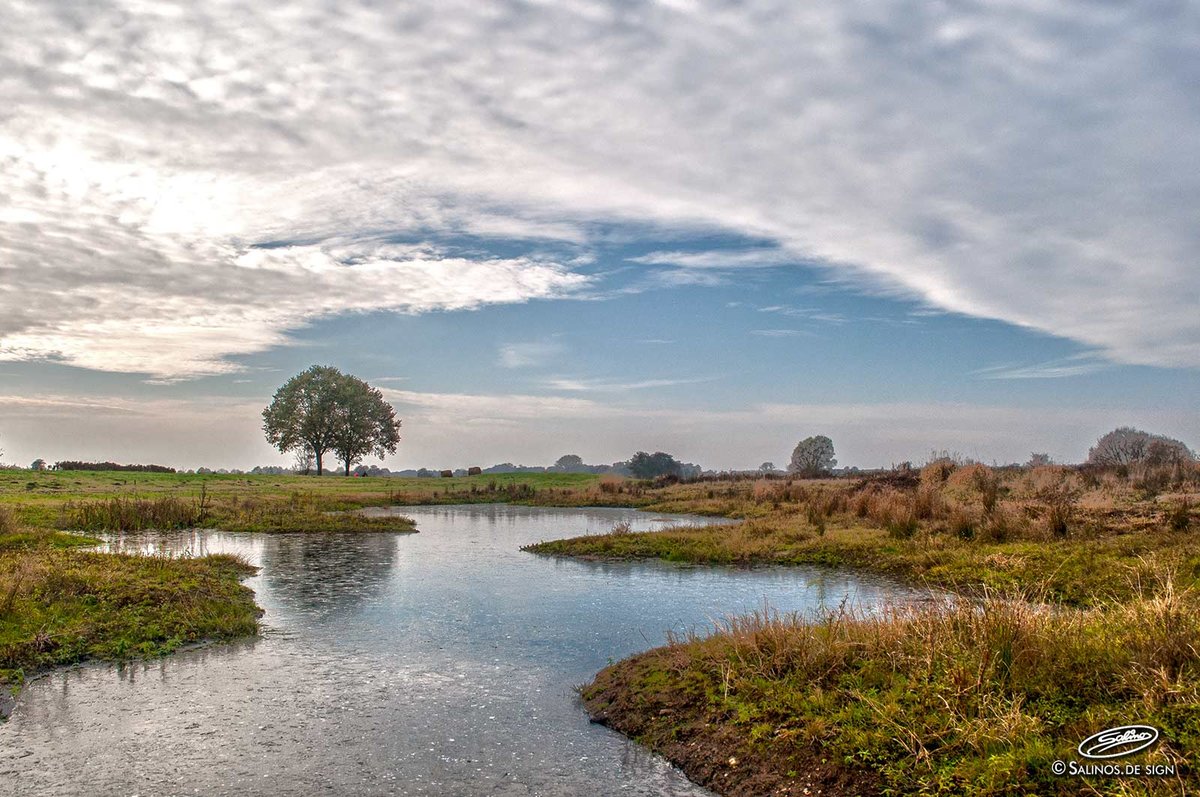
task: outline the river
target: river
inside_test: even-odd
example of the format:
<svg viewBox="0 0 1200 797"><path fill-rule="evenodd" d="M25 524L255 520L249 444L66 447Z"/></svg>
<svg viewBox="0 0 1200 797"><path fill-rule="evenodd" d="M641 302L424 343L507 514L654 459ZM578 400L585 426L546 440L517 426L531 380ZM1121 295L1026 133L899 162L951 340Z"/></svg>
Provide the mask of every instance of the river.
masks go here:
<svg viewBox="0 0 1200 797"><path fill-rule="evenodd" d="M684 568L657 563L598 563L544 558L518 550L529 542L608 530L621 520L638 530L710 520L615 509L551 509L485 505L399 508L417 521L419 534L262 535L196 531L114 539L111 549L197 554L236 551L262 569L247 581L265 610L263 635L257 639L184 651L162 659L121 666L94 664L55 672L25 687L8 722L0 725L0 794L27 795L570 795L707 795L672 766L608 729L589 723L573 690L608 663L664 642L667 633L709 629L714 619L758 609L806 612L843 602L865 607L913 597L914 591L870 576L819 569Z"/></svg>

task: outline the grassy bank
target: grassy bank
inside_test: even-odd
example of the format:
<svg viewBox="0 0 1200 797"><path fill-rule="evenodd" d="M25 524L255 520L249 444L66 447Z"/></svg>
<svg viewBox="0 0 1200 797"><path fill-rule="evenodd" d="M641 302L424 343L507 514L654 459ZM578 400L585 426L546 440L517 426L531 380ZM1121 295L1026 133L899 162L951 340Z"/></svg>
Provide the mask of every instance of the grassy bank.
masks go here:
<svg viewBox="0 0 1200 797"><path fill-rule="evenodd" d="M240 583L254 569L232 556L219 555L190 559L110 554L79 550L79 538L52 532L16 528L10 512L0 511L0 624L0 684L15 688L30 674L49 667L93 658L114 660L161 655L189 643L256 634L259 612L250 589Z"/></svg>
<svg viewBox="0 0 1200 797"><path fill-rule="evenodd" d="M1200 581L1200 472L1185 471L1152 492L1127 475L1083 474L1062 467L998 473L978 465L956 470L940 466L919 473L893 474L875 479L813 482L767 480L676 485L647 493L643 505L654 510L715 514L745 519L739 524L632 533L619 529L612 533L541 542L526 549L539 554L599 559L657 559L698 564L759 565L828 565L864 569L919 583L969 592L985 589L1032 593L1066 605L1085 606L1133 597L1164 566L1177 573L1182 588Z"/></svg>
<svg viewBox="0 0 1200 797"><path fill-rule="evenodd" d="M970 595L973 601L893 610L872 617L836 613L819 619L752 617L731 620L708 637L680 640L608 667L582 693L591 716L663 753L701 783L727 795L801 794L1187 794L1200 788L1194 768L1200 755L1200 516L1200 470L1190 467L1101 471L1053 467L1003 471L939 461L926 468L859 480L749 480L664 486L638 498L642 505L656 511L690 511L744 519L742 524L633 533L618 526L612 533L540 543L528 549L541 554L601 559L643 559L726 565L831 565L869 570ZM1176 767L1172 776L1151 778L1059 777L1050 769L1055 760L1078 760L1074 745L1101 729L1137 722L1162 729L1163 743L1132 761Z"/></svg>
<svg viewBox="0 0 1200 797"><path fill-rule="evenodd" d="M982 604L939 604L867 617L835 613L816 621L758 616L731 621L709 637L684 640L633 657L605 669L582 693L592 717L642 742L683 767L691 778L726 795L811 794L952 794L961 795L1186 794L1200 787L1194 767L1200 754L1200 603L1195 592L1178 593L1167 583L1156 595L1102 608L1062 611L1018 601L987 600ZM1136 762L1174 766L1176 775L1162 778L1063 777L1052 774L1054 760L1079 760L1074 745L1098 730L1133 722L1151 724L1163 731L1163 742Z"/></svg>

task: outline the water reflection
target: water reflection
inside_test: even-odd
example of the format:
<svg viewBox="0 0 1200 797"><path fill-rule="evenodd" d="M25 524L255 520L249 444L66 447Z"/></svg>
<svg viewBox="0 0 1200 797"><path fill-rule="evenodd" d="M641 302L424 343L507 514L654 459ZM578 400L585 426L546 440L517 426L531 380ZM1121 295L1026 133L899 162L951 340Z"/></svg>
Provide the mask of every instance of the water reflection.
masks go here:
<svg viewBox="0 0 1200 797"><path fill-rule="evenodd" d="M296 610L351 612L362 602L373 600L387 581L396 561L399 536L392 534L281 534L266 537L261 547L260 562L264 587L280 602Z"/></svg>

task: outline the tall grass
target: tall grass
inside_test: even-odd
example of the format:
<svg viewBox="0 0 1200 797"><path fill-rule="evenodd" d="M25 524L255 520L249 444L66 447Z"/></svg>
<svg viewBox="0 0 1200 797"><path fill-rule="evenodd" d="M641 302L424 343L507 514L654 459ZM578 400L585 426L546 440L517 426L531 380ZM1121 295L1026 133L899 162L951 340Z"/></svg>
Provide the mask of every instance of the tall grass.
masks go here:
<svg viewBox="0 0 1200 797"><path fill-rule="evenodd" d="M144 499L117 496L103 500L71 502L62 507L60 527L83 531L138 531L151 529L164 530L196 527L202 525L207 518L206 508L200 498L190 500L172 496Z"/></svg>
<svg viewBox="0 0 1200 797"><path fill-rule="evenodd" d="M896 607L872 615L837 609L815 619L759 613L724 621L710 637L691 635L607 669L583 693L590 709L618 728L633 728L649 745L673 749L716 742L734 745L723 755L763 760L759 793L774 793L788 781L786 762L804 759L814 747L825 760L882 773L884 789L901 794L1074 794L1081 784L1051 775L1051 761L1072 756L1074 745L1097 729L1139 721L1162 728L1165 741L1141 761L1191 766L1200 749L1200 598L1194 590L1176 590L1174 577L1160 574L1162 585L1144 598L1088 610L1061 610L1007 596ZM1168 780L1150 792L1179 793L1179 784ZM1106 794L1104 780L1092 784Z"/></svg>

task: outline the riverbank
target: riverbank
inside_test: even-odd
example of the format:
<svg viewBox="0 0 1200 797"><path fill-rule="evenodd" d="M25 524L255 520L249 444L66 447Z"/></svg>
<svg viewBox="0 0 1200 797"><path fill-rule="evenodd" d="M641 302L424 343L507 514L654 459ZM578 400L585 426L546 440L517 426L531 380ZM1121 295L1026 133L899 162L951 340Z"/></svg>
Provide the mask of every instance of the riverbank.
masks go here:
<svg viewBox="0 0 1200 797"><path fill-rule="evenodd" d="M818 619L752 617L731 620L706 637L692 637L606 667L581 693L590 716L660 752L695 780L725 795L798 794L1183 794L1200 787L1195 768L1200 755L1200 598L1200 548L1196 510L1200 473L1195 467L1110 473L1067 468L999 470L941 462L925 468L856 481L767 480L680 485L657 491L650 510L705 512L745 519L740 525L630 533L627 529L527 546L534 553L601 560L647 559L742 566L813 564L865 569L970 595L973 601L888 611L881 616L833 615ZM1052 773L1053 761L1078 759L1073 746L1096 731L1136 722L1155 726L1164 736L1157 748L1133 760L1175 769L1170 777L1065 779Z"/></svg>
<svg viewBox="0 0 1200 797"><path fill-rule="evenodd" d="M1200 665L1200 600L1195 592L1166 592L1103 609L1061 611L1017 601L935 604L865 616L834 612L816 620L759 616L731 620L711 636L684 640L637 655L604 669L581 693L592 718L628 735L679 765L694 780L726 796L793 795L948 794L965 795L1184 794L1200 785L1193 766L1200 742ZM1150 724L1162 731L1162 741L1135 761L1174 770L1174 776L1150 778L1073 778L1054 775L1053 761L1079 759L1074 746L1097 730L1134 723Z"/></svg>
<svg viewBox="0 0 1200 797"><path fill-rule="evenodd" d="M240 582L256 569L231 555L179 558L102 553L80 549L79 544L95 541L39 531L14 531L9 523L9 533L0 535L0 688L11 693L30 675L52 667L93 659L118 660L159 656L200 641L229 639L256 634L261 611L255 603L253 591Z"/></svg>
<svg viewBox="0 0 1200 797"><path fill-rule="evenodd" d="M680 563L748 566L817 565L863 569L918 584L950 589L962 593L998 592L1023 594L1030 599L1083 607L1131 599L1164 568L1179 574L1181 588L1200 584L1200 470L1188 473L1160 491L1148 492L1133 479L1105 474L1086 476L1065 467L999 472L971 465L960 472L908 473L854 481L751 480L670 486L639 497L645 509L742 518L743 523L632 533L617 528L611 533L545 541L526 547L532 553L598 560L658 559Z"/></svg>

